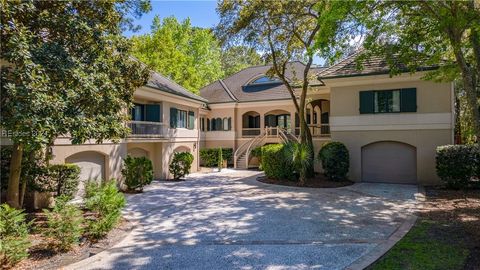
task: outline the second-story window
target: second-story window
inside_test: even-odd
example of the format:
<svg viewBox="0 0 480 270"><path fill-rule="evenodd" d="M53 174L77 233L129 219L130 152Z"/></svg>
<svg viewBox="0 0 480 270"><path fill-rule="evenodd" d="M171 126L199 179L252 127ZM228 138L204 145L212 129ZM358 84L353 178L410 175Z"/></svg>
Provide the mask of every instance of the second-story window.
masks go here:
<svg viewBox="0 0 480 270"><path fill-rule="evenodd" d="M383 113L411 112L416 112L417 108L416 99L416 88L408 88L404 89L383 90L367 91L360 91L360 114Z"/></svg>
<svg viewBox="0 0 480 270"><path fill-rule="evenodd" d="M180 110L173 107L171 107L170 110L170 127L173 128L189 128L193 129L194 127L194 112L190 112L190 114L189 114L184 110ZM190 115L191 117L188 116Z"/></svg>
<svg viewBox="0 0 480 270"><path fill-rule="evenodd" d="M132 108L131 115L133 121L141 121L158 122L162 122L162 109L161 104L134 104L134 107Z"/></svg>

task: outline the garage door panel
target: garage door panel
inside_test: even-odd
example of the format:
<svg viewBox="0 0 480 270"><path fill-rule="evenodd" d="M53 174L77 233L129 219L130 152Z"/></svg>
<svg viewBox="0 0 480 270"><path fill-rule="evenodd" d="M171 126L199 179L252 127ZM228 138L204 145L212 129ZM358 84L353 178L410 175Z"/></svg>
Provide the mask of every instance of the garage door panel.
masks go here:
<svg viewBox="0 0 480 270"><path fill-rule="evenodd" d="M378 142L366 146L362 148L362 180L370 182L399 183L413 184L416 183L416 149L412 146L397 142Z"/></svg>
<svg viewBox="0 0 480 270"><path fill-rule="evenodd" d="M80 181L76 198L77 197L82 196L84 192L84 186L86 181L91 180L100 180L105 179L105 159L103 155L96 152L88 151L75 154L69 157L64 161L67 163L71 163L77 165L80 169L80 173L79 177Z"/></svg>

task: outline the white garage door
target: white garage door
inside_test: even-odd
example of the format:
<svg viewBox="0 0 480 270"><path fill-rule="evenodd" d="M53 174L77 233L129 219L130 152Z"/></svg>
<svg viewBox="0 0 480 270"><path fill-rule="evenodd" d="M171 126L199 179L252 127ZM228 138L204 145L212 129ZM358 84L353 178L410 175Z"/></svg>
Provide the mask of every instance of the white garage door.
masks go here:
<svg viewBox="0 0 480 270"><path fill-rule="evenodd" d="M78 196L83 195L84 187L84 183L88 180L101 180L105 178L105 159L103 155L99 153L90 151L86 151L75 154L69 157L64 161L67 163L72 163L77 165L81 168L79 189L77 195Z"/></svg>
<svg viewBox="0 0 480 270"><path fill-rule="evenodd" d="M378 142L367 145L362 148L362 181L371 182L395 183L410 184L414 184L417 182L416 155L416 148L407 144L396 142Z"/></svg>

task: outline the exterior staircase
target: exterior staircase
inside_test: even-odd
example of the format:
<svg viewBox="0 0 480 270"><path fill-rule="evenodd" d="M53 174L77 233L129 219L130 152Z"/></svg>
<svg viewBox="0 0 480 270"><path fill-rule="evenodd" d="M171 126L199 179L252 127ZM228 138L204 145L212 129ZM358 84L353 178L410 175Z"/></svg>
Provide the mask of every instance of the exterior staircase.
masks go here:
<svg viewBox="0 0 480 270"><path fill-rule="evenodd" d="M276 127L266 127L259 135L244 143L235 151L234 156L234 168L239 169L249 169L249 162L251 151L258 146L262 146L267 138L278 138L282 142L294 141L298 141L297 137L286 130Z"/></svg>

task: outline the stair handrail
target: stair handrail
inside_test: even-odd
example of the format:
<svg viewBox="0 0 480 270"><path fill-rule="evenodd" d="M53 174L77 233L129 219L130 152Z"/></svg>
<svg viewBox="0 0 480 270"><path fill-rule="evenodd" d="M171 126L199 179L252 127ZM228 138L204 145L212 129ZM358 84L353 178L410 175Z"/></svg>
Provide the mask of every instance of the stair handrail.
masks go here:
<svg viewBox="0 0 480 270"><path fill-rule="evenodd" d="M249 157L251 152L252 144L253 146L255 142L255 146L261 144L268 135L268 131L263 133L263 136L258 136L256 137L252 140L251 141L245 152L245 159L246 167L248 170L248 165ZM260 143L256 143L257 140L260 140Z"/></svg>
<svg viewBox="0 0 480 270"><path fill-rule="evenodd" d="M246 146L252 141L263 135L261 131L260 134L253 138L254 139L249 140L244 143L238 148L237 149L234 154L234 168L237 168L237 160L239 156L245 152L240 152L243 147Z"/></svg>

